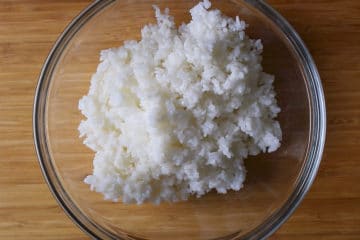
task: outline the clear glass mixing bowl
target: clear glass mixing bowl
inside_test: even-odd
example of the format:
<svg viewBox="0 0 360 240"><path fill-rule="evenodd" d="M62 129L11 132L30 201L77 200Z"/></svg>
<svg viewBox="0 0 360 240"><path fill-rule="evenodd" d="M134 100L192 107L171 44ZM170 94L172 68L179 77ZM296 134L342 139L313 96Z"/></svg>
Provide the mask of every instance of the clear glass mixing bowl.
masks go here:
<svg viewBox="0 0 360 240"><path fill-rule="evenodd" d="M259 155L246 160L248 175L243 189L238 192L231 192L225 195L210 193L199 199L193 198L188 201L176 203L132 205L104 201L102 195L89 190L89 186L83 183L84 177L91 173L93 153L81 143L77 128L82 117L78 109L78 100L88 92L91 75L96 71L100 50L121 45L124 40L139 39L141 27L150 22L155 22L152 4L156 4L162 8L169 7L177 23L189 20L188 10L198 1L134 0L119 1L109 0L96 1L87 8L69 25L56 43L43 67L36 92L34 107L34 137L38 156L43 173L51 191L64 210L80 228L93 237L103 239L182 239L263 239L270 235L285 221L298 205L314 180L321 158L324 144L326 123L324 98L320 79L315 65L308 51L295 31L278 13L262 1L244 0L213 1L213 6L230 16L238 15L250 25L247 32L251 37L262 39L264 46L263 63L265 71L276 76L275 85L278 102L282 110L279 117L283 132L282 147L276 153Z"/></svg>

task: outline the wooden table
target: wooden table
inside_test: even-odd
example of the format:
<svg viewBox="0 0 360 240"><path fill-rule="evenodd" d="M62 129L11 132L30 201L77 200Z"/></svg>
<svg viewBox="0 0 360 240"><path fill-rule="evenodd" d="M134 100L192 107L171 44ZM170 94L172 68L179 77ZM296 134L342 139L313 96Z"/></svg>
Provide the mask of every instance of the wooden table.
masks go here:
<svg viewBox="0 0 360 240"><path fill-rule="evenodd" d="M298 1L294 0L271 0L270 2L295 28L306 43L316 62L321 75L326 97L328 122L327 141L323 160L316 181L304 201L288 221L273 235L271 239L360 239L360 81L360 1L352 0L343 1L315 0ZM77 228L63 212L51 195L41 174L35 153L32 136L32 108L34 92L41 67L54 41L73 17L91 1L87 0L70 1L66 0L57 1L45 0L1 0L0 5L0 239L89 239L86 235Z"/></svg>

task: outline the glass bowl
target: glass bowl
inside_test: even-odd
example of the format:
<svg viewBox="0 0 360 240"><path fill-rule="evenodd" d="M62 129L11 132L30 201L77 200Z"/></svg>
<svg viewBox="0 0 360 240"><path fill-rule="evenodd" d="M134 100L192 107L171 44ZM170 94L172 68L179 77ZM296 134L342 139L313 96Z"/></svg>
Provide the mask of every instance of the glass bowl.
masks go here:
<svg viewBox="0 0 360 240"><path fill-rule="evenodd" d="M55 44L43 67L36 92L34 106L34 138L40 164L45 178L53 194L64 210L77 225L92 237L100 239L182 239L263 239L275 231L291 214L303 198L313 181L320 163L324 144L326 120L324 98L321 83L315 64L301 39L289 24L274 10L264 2L253 0L213 1L213 7L221 10L227 15L234 17L238 15L249 24L247 34L254 38L261 38L264 44L263 63L265 71L275 75L275 87L278 102L282 110L278 117L283 131L282 146L276 152L248 158L245 162L248 173L244 188L237 192L230 192L224 195L212 192L200 198L194 197L187 201L175 203L132 205L105 201L101 194L90 191L89 186L83 183L83 179L92 172L92 161L94 153L82 144L77 128L82 117L78 109L78 100L88 92L91 76L96 70L99 60L99 50L120 46L124 40L139 39L142 26L155 20L152 5L156 3L162 10L167 6L178 24L189 20L188 10L199 1L179 1L153 0L123 1L103 0L96 1L87 8L68 26Z"/></svg>

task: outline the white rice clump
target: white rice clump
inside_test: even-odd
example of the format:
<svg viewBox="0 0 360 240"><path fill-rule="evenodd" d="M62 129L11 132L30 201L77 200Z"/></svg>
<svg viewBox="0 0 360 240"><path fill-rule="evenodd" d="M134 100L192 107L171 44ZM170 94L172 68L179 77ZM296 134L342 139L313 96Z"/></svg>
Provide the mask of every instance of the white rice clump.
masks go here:
<svg viewBox="0 0 360 240"><path fill-rule="evenodd" d="M85 137L84 144L96 152L93 163L93 174L85 178L85 183L91 185L91 189L101 193L108 200L140 204L146 202L159 203L163 201L172 201L186 200L191 195L201 196L214 189L219 193L225 193L229 190L238 190L242 188L246 173L243 161L248 155L256 155L262 152L272 152L280 147L281 134L279 122L274 119L281 110L277 105L273 88L274 76L262 72L261 59L262 45L260 40L252 40L245 33L246 24L238 18L234 19L225 16L218 10L209 10L211 3L206 0L193 7L190 11L192 18L190 23L176 27L172 17L168 15L168 8L163 15L155 6L157 24L146 25L141 32L142 39L138 41L127 41L120 47L101 51L100 63L96 72L92 77L89 93L80 100L79 108L86 118L79 126L80 136Z"/></svg>

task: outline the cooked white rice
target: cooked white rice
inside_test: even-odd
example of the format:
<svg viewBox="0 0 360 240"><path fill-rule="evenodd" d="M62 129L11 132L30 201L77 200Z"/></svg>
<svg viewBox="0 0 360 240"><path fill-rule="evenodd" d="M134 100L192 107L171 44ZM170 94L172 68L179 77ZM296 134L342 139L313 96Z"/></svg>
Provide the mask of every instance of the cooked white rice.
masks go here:
<svg viewBox="0 0 360 240"><path fill-rule="evenodd" d="M238 18L234 19L225 16L218 10L209 10L211 3L205 0L190 10L192 21L177 28L167 9L163 15L155 6L157 25L146 25L142 30L142 39L138 41L126 41L122 47L101 51L100 65L92 78L89 93L80 100L79 108L86 118L79 126L80 136L85 137L84 143L95 152L92 175L86 177L85 182L90 185L92 190L102 193L106 199L116 201L120 199L125 203L136 203L186 200L191 195L201 196L214 189L219 193L225 193L229 190L239 190L243 185L246 173L242 160L250 155L274 151L280 147L281 132L279 123L274 119L280 110L276 103L273 87L274 76L262 72L261 59L262 45L260 40L252 40L244 32L246 24Z"/></svg>

